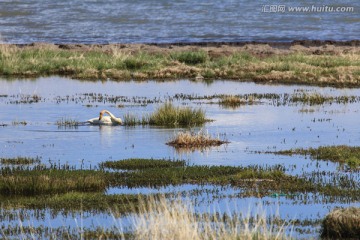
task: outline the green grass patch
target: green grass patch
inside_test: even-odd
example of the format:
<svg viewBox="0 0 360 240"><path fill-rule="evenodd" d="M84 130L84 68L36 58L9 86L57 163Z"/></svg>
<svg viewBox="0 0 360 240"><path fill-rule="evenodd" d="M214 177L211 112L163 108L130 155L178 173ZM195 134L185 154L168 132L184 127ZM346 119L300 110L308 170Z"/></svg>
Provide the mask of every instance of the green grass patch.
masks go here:
<svg viewBox="0 0 360 240"><path fill-rule="evenodd" d="M194 109L190 107L184 107L174 106L171 102L167 102L161 106L157 109L156 109L154 113L150 114L149 119L149 124L152 125L172 127L176 127L181 126L186 127L200 125L204 124L207 120L205 116L205 111L201 109Z"/></svg>
<svg viewBox="0 0 360 240"><path fill-rule="evenodd" d="M170 127L186 127L197 126L202 125L208 121L210 121L206 119L205 111L200 108L196 109L189 107L174 106L171 102L167 102L160 106L152 113L144 115L140 118L140 117L132 113L128 113L123 116L123 125L127 126L144 125L148 125Z"/></svg>
<svg viewBox="0 0 360 240"><path fill-rule="evenodd" d="M170 55L173 60L176 60L183 63L192 65L204 63L206 62L208 58L208 54L204 51L184 51L180 52L174 52Z"/></svg>
<svg viewBox="0 0 360 240"><path fill-rule="evenodd" d="M360 167L360 147L341 145L339 146L322 146L317 148L301 149L293 149L281 151L273 152L274 154L289 155L297 154L302 155L310 155L312 159L321 160L328 160L333 162L337 162L341 164L345 164L351 168L355 169Z"/></svg>
<svg viewBox="0 0 360 240"><path fill-rule="evenodd" d="M8 195L28 195L49 194L64 193L74 191L84 192L99 191L103 191L107 188L106 173L101 171L87 170L74 170L52 169L41 167L37 167L33 168L24 169L18 168L1 168L0 185L0 193Z"/></svg>
<svg viewBox="0 0 360 240"><path fill-rule="evenodd" d="M63 214L74 211L112 211L120 213L130 212L135 209L140 199L145 197L139 194L126 194L106 195L102 193L80 192L69 192L62 194L41 195L35 196L4 196L0 197L0 201L2 204L2 208L8 209L11 208L21 208L39 210L51 209L53 213L62 212Z"/></svg>
<svg viewBox="0 0 360 240"><path fill-rule="evenodd" d="M112 169L133 170L148 169L155 168L163 168L180 167L184 167L186 163L184 160L177 160L155 159L151 159L131 158L133 159L128 159L117 161L106 161L99 166Z"/></svg>

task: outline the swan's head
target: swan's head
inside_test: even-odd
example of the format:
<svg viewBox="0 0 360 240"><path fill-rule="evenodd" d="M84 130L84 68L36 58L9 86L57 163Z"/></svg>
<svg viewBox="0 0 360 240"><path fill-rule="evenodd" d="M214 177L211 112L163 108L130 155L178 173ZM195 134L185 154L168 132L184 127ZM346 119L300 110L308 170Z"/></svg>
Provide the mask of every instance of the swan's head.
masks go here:
<svg viewBox="0 0 360 240"><path fill-rule="evenodd" d="M115 118L114 121L120 125L124 124L123 123L121 118Z"/></svg>
<svg viewBox="0 0 360 240"><path fill-rule="evenodd" d="M99 122L101 120L104 113L102 110L99 115Z"/></svg>

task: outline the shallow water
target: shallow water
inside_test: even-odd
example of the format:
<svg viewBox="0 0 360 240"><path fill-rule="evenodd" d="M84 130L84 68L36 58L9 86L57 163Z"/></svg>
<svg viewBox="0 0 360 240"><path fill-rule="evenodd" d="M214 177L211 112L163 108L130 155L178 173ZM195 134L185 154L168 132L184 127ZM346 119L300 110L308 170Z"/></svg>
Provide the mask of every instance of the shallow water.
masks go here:
<svg viewBox="0 0 360 240"><path fill-rule="evenodd" d="M296 39L346 40L359 39L360 33L360 5L359 1L346 0L336 3L330 0L318 1L279 0L275 2L261 1L232 0L214 1L200 1L195 3L189 0L177 1L154 0L146 1L117 1L113 0L105 1L90 1L68 0L57 2L48 0L40 1L31 0L25 1L16 1L6 0L0 2L0 35L5 42L18 43L40 42L71 43L148 42L178 42L223 41L290 41ZM341 12L331 12L320 9L324 8L351 7L353 11ZM319 8L319 10L315 10L294 12L288 9L292 7ZM285 6L284 12L278 11L277 6ZM276 6L275 11L269 12L271 6Z"/></svg>
<svg viewBox="0 0 360 240"><path fill-rule="evenodd" d="M301 175L314 171L335 172L342 174L350 174L359 182L359 173L343 173L337 164L324 161L314 161L302 156L281 156L269 154L258 154L253 151L260 152L294 148L304 148L328 145L360 145L358 120L360 116L358 103L313 105L299 104L274 105L270 100L262 100L258 104L242 106L234 109L224 108L217 104L218 99L208 100L177 100L173 97L179 93L197 95L265 93L291 94L297 91L317 92L327 96L360 96L360 89L338 89L300 86L264 85L231 81L197 82L187 80L169 81L90 82L57 77L50 77L31 80L0 80L0 124L8 124L0 128L0 157L40 157L43 163L57 163L86 168L95 168L102 161L132 158L156 158L185 159L191 164L244 166L253 165L272 166L278 164L284 166L288 174ZM171 129L145 126L129 127L118 126L114 127L82 125L75 128L58 127L55 122L65 117L83 122L98 115L100 110L106 109L121 117L129 111L139 116L150 112L170 98L176 105L185 105L204 108L208 118L216 120L205 125L203 130L226 139L230 144L201 151L179 152L165 144L176 132L184 129ZM269 214L279 211L279 216L284 219L320 219L336 206L360 205L337 199L323 199L309 194L293 197L237 198L236 194L242 190L225 187L183 185L166 187L157 189L141 188L128 189L124 188L109 189L107 194L124 193L185 192L200 192L195 197L197 203L196 208L205 211L209 210L209 202L222 211L235 210L244 212L256 205L262 205ZM84 226L101 225L105 222L113 223L114 219L110 216L89 213L87 218L82 219ZM50 213L44 213L48 220L55 219L54 225L71 225L75 218L81 218L81 216L72 217L57 215L53 218ZM120 96L127 101L111 102L109 96ZM149 104L139 104L140 100L150 100ZM311 231L310 236L316 236L317 227ZM38 102L28 103L35 95ZM20 121L26 121L27 125L15 124ZM101 100L93 96L104 96Z"/></svg>

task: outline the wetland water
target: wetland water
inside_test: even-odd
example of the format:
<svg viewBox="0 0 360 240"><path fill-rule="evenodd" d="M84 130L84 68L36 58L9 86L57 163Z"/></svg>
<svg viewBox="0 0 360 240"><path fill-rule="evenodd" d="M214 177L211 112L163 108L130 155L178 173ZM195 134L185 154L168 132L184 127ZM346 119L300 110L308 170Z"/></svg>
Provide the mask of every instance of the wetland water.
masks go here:
<svg viewBox="0 0 360 240"><path fill-rule="evenodd" d="M317 93L326 96L360 96L360 90L278 85L261 85L231 81L197 82L186 80L171 81L115 82L109 81L101 82L81 81L57 77L51 77L31 80L0 80L0 124L5 126L0 127L0 157L40 157L44 164L51 162L86 168L93 167L104 161L132 158L156 158L185 159L191 164L245 166L251 165L272 166L278 164L284 166L288 174L297 175L310 174L315 171L351 174L354 179L360 181L358 172L342 173L338 165L330 162L311 160L303 156L284 156L254 153L259 152L342 144L356 146L360 145L359 102L341 104L333 102L320 105L311 105L303 103L291 103L281 104L273 99L261 99L254 104L241 106L236 108L224 108L218 104L218 99L198 99L176 98L177 94L188 94L192 96L211 96L215 94L232 94L269 93L281 96L298 92ZM172 100L177 105L185 105L205 109L208 118L215 120L204 125L203 130L226 139L229 144L200 151L180 152L165 144L179 129L174 129L144 126L128 127L120 126L112 127L83 125L71 128L60 127L55 124L64 117L83 122L98 115L100 110L107 109L117 116L121 117L130 112L139 116L149 113L168 100ZM183 185L157 189L141 188L128 189L124 188L109 189L107 194L128 193L171 192L178 191L197 193L193 197L198 198L198 208L206 210L209 202L214 201L223 211L232 210L247 211L249 207L261 203L269 213L279 212L280 216L285 219L318 220L328 213L335 206L360 205L346 200L329 200L310 194L294 199L265 197L260 199L256 198L236 198L238 190L228 187ZM113 218L102 214L93 216L91 213L83 219L85 226L100 225L102 217L111 223ZM61 214L50 217L50 213L46 218L53 226L74 222L74 217L65 217ZM318 227L305 234L316 236ZM18 124L24 120L27 124Z"/></svg>
<svg viewBox="0 0 360 240"><path fill-rule="evenodd" d="M55 2L50 0L40 1L12 1L6 0L0 2L0 41L15 43L47 42L58 43L98 43L119 42L124 43L167 42L246 41L290 41L300 39L335 40L349 40L358 39L360 35L360 5L359 1L346 0L336 3L330 0L318 1L279 0L275 2L261 1L232 0L214 1L200 1L195 3L189 0L179 1L169 1L161 0L141 1L137 0L131 1L90 1L68 0ZM350 7L353 11L343 12L331 12L321 11L321 7L335 8L340 7ZM320 7L320 11L290 11L291 7L302 7L313 8ZM269 12L270 5L285 7L284 12Z"/></svg>

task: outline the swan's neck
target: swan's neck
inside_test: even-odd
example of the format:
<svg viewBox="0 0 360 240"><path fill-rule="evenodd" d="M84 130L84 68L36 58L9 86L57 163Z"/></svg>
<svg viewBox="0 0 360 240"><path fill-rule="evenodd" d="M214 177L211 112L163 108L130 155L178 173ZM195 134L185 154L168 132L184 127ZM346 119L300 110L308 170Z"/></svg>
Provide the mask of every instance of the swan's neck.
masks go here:
<svg viewBox="0 0 360 240"><path fill-rule="evenodd" d="M107 113L112 119L116 119L116 117L110 112L106 110L104 110L104 113Z"/></svg>

